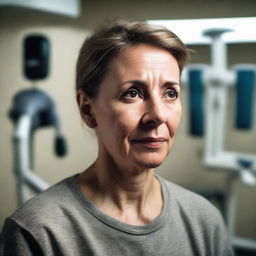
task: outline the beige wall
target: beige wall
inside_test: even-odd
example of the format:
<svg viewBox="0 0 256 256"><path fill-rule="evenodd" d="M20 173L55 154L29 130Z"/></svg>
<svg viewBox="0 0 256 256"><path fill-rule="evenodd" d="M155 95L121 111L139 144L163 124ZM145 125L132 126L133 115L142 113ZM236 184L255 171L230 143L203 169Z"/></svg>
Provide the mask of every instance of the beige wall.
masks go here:
<svg viewBox="0 0 256 256"><path fill-rule="evenodd" d="M97 150L95 140L82 125L77 110L74 97L75 63L80 45L88 32L91 28L109 18L138 19L161 19L194 18L251 16L255 14L255 1L251 0L237 1L225 0L219 1L195 0L127 1L96 1L88 0L83 2L83 8L81 18L74 19L26 10L6 8L0 8L0 134L0 226L4 220L16 207L15 185L13 173L12 150L11 138L13 130L13 126L7 116L14 94L20 90L30 87L31 83L23 78L21 66L22 62L22 39L28 32L41 32L50 38L52 51L51 60L51 73L48 79L39 82L37 86L48 92L56 101L62 120L69 147L69 155L62 160L53 155L53 129L46 129L38 132L35 137L35 171L52 185L65 177L84 170L95 158ZM203 147L203 138L193 138L188 135L187 112L187 88L182 91L184 115L174 148L167 160L158 170L159 174L173 181L186 186L194 187L225 188L225 173L204 169L201 162ZM255 198L256 188L247 188L238 181L236 187L236 194L238 201L237 230L238 234L256 239L256 202ZM228 124L227 147L256 153L255 137L256 131L245 134L239 133L233 130L231 121L232 113L230 113L230 120ZM242 63L255 63L256 49L256 44L229 45L229 64ZM209 48L205 46L195 46L196 53L192 55L192 62L209 62Z"/></svg>

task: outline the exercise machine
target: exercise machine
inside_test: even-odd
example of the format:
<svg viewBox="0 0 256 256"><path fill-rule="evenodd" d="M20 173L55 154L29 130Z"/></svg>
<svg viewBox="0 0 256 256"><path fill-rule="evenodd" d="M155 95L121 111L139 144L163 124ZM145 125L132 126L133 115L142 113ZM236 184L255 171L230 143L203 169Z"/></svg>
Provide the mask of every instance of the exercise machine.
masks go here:
<svg viewBox="0 0 256 256"><path fill-rule="evenodd" d="M252 129L254 125L254 115L255 103L253 100L255 97L256 75L256 66L247 64L237 65L229 70L227 67L227 56L226 45L222 39L222 35L231 31L228 29L206 29L203 34L211 40L211 65L199 64L189 65L185 71L184 79L188 86L190 101L189 109L190 123L190 134L194 136L204 136L205 140L203 162L206 167L215 168L220 168L228 172L227 181L227 188L225 192L225 204L224 215L229 235L234 248L239 248L248 250L256 253L256 241L235 236L234 224L236 209L235 186L235 181L239 179L248 187L256 185L256 155L245 153L226 150L224 145L225 125L227 118L227 103L230 90L235 90L236 99L235 116L235 125L237 129L248 130Z"/></svg>
<svg viewBox="0 0 256 256"><path fill-rule="evenodd" d="M54 126L55 132L55 154L62 157L66 155L66 144L61 127L60 120L56 107L52 98L45 92L34 87L33 88L20 91L15 95L12 104L9 114L9 116L14 125L13 145L14 159L14 172L16 180L16 190L18 202L18 206L20 206L31 197L31 191L37 193L41 192L50 186L32 170L34 165L33 160L33 140L35 132L41 128ZM39 35L28 35L24 41L24 57L23 70L26 78L33 81L46 78L48 76L49 68L49 41L45 36Z"/></svg>

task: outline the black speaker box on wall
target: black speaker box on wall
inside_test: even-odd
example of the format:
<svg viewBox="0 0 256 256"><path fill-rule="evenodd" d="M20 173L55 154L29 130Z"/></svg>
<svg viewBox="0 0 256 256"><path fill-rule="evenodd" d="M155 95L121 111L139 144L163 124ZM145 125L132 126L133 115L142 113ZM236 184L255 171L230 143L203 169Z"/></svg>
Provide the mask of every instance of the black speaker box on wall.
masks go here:
<svg viewBox="0 0 256 256"><path fill-rule="evenodd" d="M43 79L47 77L49 72L49 64L50 46L49 41L45 36L41 35L30 35L25 37L24 42L24 53L23 70L25 77L32 80Z"/></svg>

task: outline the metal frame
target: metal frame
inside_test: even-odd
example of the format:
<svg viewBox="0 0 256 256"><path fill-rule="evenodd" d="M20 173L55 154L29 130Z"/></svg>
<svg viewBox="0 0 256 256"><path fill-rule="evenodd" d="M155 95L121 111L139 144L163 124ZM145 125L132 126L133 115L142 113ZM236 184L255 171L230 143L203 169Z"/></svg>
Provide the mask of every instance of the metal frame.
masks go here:
<svg viewBox="0 0 256 256"><path fill-rule="evenodd" d="M19 119L15 129L13 140L14 152L14 168L16 177L17 187L16 194L17 192L18 205L20 206L26 201L31 198L31 194L29 192L28 187L38 193L48 188L49 184L44 181L33 172L31 166L31 146L30 148L31 142L31 117L28 115L22 115Z"/></svg>
<svg viewBox="0 0 256 256"><path fill-rule="evenodd" d="M55 154L60 157L65 156L67 151L65 139L62 132L60 121L55 105L51 97L46 93L38 89L31 88L33 89L24 90L19 92L15 95L9 115L14 124L13 146L14 156L14 172L16 176L18 206L20 206L34 195L31 192L39 193L48 188L50 185L37 175L33 170L33 136L36 130L45 127L54 127L55 131Z"/></svg>
<svg viewBox="0 0 256 256"><path fill-rule="evenodd" d="M203 79L205 87L205 112L207 113L205 116L205 134L204 157L203 162L206 167L221 168L228 172L227 183L226 197L225 216L228 233L230 237L232 245L245 249L256 250L256 241L235 236L234 224L236 211L235 182L239 177L245 185L250 186L256 185L256 155L238 152L226 151L224 145L225 126L228 95L229 88L235 84L235 72L227 69L226 60L227 60L226 51L226 45L222 39L222 35L230 30L225 29L212 29L204 32L205 36L210 37L211 41L211 53L212 65L192 65L186 69L195 67L195 66L203 69ZM248 167L242 167L239 163L239 159L250 161L252 164ZM184 80L187 80L186 73L185 71Z"/></svg>

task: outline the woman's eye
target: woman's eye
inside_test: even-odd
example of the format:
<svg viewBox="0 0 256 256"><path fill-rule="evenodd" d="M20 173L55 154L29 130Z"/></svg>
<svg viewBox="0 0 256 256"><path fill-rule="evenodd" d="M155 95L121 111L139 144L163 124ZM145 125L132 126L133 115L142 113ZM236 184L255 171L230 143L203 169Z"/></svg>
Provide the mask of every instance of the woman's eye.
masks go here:
<svg viewBox="0 0 256 256"><path fill-rule="evenodd" d="M135 89L130 89L124 93L123 96L127 98L134 98L141 97L140 93Z"/></svg>
<svg viewBox="0 0 256 256"><path fill-rule="evenodd" d="M172 89L168 89L166 94L168 95L166 96L172 99L174 99L178 98L178 92L177 94L176 90Z"/></svg>

